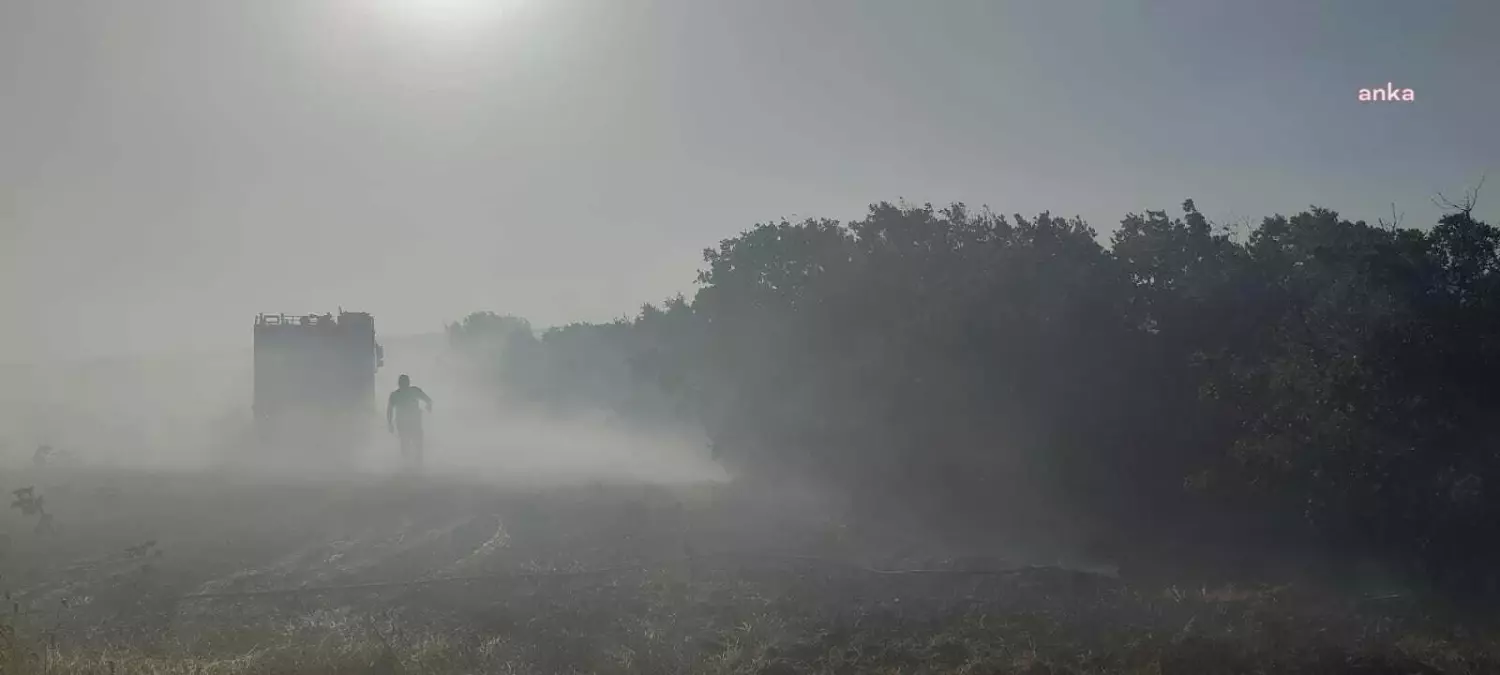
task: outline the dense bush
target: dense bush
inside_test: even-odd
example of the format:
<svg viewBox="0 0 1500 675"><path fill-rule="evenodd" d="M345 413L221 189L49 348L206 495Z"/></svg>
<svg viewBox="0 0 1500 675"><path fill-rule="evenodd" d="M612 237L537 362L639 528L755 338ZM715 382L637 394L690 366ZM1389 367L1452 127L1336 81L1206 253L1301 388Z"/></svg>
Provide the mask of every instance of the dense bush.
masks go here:
<svg viewBox="0 0 1500 675"><path fill-rule="evenodd" d="M1097 520L1126 532L1230 530L1240 537L1252 526L1414 566L1444 578L1462 578L1500 560L1496 537L1500 514L1500 426L1500 232L1458 207L1428 231L1342 220L1325 208L1266 220L1246 234L1215 230L1189 200L1180 219L1159 211L1127 216L1107 246L1080 220L880 204L855 223L815 220L761 224L706 251L697 294L608 325L576 325L518 339L528 356L480 356L510 388L559 404L605 406L633 414L676 417L702 424L726 459L748 470L785 467L953 517L967 516L978 525L1020 485L1041 485ZM450 329L456 345L475 355L483 322L504 320L478 314Z"/></svg>

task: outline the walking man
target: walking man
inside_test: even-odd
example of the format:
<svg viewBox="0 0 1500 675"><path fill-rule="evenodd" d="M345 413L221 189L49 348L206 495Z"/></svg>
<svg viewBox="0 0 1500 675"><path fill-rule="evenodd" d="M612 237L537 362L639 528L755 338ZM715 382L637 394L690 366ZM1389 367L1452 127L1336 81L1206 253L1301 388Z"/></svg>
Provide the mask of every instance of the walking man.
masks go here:
<svg viewBox="0 0 1500 675"><path fill-rule="evenodd" d="M389 395L387 413L388 430L398 435L402 458L410 466L416 468L421 466L423 453L423 437L421 404L425 403L428 413L432 412L432 399L419 388L411 385L409 376L404 374L398 378L398 388Z"/></svg>

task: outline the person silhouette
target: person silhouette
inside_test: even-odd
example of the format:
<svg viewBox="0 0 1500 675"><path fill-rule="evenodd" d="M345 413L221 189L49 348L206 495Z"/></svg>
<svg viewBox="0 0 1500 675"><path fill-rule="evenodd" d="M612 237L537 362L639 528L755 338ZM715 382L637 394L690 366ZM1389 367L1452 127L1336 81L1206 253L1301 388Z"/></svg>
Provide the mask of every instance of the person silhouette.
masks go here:
<svg viewBox="0 0 1500 675"><path fill-rule="evenodd" d="M425 403L428 413L432 412L432 400L421 388L411 385L409 375L402 374L398 379L398 388L389 395L387 413L388 432L398 434L401 456L408 464L419 467L423 458L423 432L421 404Z"/></svg>

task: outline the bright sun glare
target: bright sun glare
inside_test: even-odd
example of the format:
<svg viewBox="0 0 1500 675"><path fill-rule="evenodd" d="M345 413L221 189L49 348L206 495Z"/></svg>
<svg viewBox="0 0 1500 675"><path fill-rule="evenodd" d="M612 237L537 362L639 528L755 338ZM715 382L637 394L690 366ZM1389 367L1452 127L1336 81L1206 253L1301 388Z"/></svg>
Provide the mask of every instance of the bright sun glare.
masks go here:
<svg viewBox="0 0 1500 675"><path fill-rule="evenodd" d="M505 13L514 7L517 0L379 0L377 4L384 15L408 29L431 33L432 37L455 38L481 31L503 19Z"/></svg>

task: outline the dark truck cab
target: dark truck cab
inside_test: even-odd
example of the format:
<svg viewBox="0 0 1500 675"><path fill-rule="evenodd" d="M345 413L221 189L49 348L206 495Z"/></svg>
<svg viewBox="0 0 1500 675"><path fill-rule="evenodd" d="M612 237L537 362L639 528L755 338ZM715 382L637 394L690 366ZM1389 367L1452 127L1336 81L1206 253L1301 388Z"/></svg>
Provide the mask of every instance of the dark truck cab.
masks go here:
<svg viewBox="0 0 1500 675"><path fill-rule="evenodd" d="M333 450L332 446L351 446L362 442L380 419L376 404L375 374L383 364L383 349L376 341L373 317L369 313L341 311L337 314L309 315L259 314L254 326L254 386L253 411L257 435L263 443L282 448L310 451Z"/></svg>

